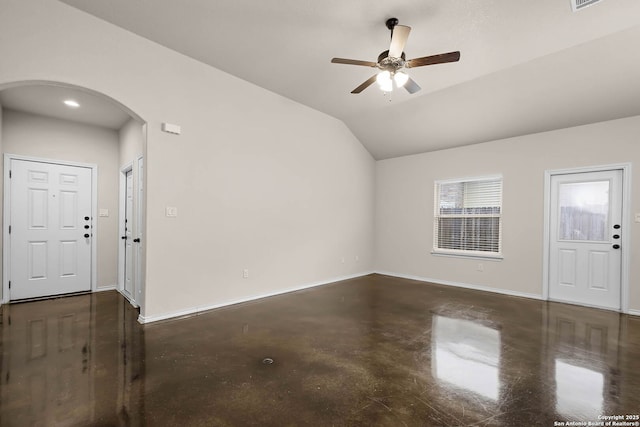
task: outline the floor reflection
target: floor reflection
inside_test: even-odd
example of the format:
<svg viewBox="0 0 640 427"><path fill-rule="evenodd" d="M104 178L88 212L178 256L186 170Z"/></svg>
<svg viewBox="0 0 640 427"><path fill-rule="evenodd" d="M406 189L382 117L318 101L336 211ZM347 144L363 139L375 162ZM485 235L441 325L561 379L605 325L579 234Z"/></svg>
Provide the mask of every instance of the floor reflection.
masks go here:
<svg viewBox="0 0 640 427"><path fill-rule="evenodd" d="M0 424L20 426L59 425L90 425L96 423L129 425L131 401L134 400L137 409L140 398L135 399L136 383L131 377L140 374L141 329L136 324L137 312L115 293L78 296L53 300L2 306L2 377L0 385Z"/></svg>
<svg viewBox="0 0 640 427"><path fill-rule="evenodd" d="M432 330L432 369L434 377L464 390L471 391L494 401L498 399L500 387L499 380L500 350L500 331L471 321L434 315Z"/></svg>
<svg viewBox="0 0 640 427"><path fill-rule="evenodd" d="M37 425L37 420L48 419L55 423L66 421L76 423L89 422L94 411L93 402L93 376L89 374L93 361L93 351L94 338L91 327L86 327L95 321L89 298L84 298L81 304L59 304L52 310L48 310L46 314L16 306L6 310L7 314L2 320L11 326L2 329L3 361L2 402L9 402L13 410L8 414L15 425ZM12 351L5 351L8 346Z"/></svg>
<svg viewBox="0 0 640 427"><path fill-rule="evenodd" d="M615 412L619 402L619 392L618 385L620 378L619 343L623 317L619 314L602 310L591 310L563 304L550 303L546 315L546 344L549 375L555 386L555 410L558 416L587 421L596 421L599 415Z"/></svg>
<svg viewBox="0 0 640 427"><path fill-rule="evenodd" d="M594 421L596 421L598 416L603 414L603 409L604 375L593 370L578 366L556 359L555 364L556 398L556 409L558 413L564 417L578 415Z"/></svg>

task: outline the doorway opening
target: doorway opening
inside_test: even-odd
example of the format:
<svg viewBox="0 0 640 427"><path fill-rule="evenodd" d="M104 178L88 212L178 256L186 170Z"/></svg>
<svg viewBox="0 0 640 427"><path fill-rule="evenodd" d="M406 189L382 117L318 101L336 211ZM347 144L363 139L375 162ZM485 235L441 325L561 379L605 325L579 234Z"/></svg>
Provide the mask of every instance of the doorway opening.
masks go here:
<svg viewBox="0 0 640 427"><path fill-rule="evenodd" d="M84 88L64 83L36 81L26 81L0 85L0 148L6 160L0 164L0 177L4 177L3 272L2 303L24 299L46 297L78 292L117 290L121 292L119 275L120 237L119 231L120 210L119 177L122 165L135 164L134 176L144 170L137 168L146 148L146 123L129 109L109 96ZM138 270L143 264L144 252L134 250L131 272L136 290L127 298L135 305L140 307L144 290L144 274ZM143 193L134 187L131 194L134 211L142 213L145 201L138 199ZM142 235L145 217L135 218L135 238ZM18 186L24 189L22 202L7 199L9 195L18 193ZM16 288L15 274L27 279L29 286ZM86 181L91 189L88 194L71 187L78 183L86 186ZM59 283L72 283L74 276L81 285L68 287ZM21 171L21 177L13 184L14 169ZM87 197L90 201L90 208L78 203ZM45 229L56 236L43 238ZM49 183L36 185L38 178L42 181L46 177ZM58 284L44 287L45 282ZM136 176L136 185L143 179ZM81 232L79 236L65 234ZM18 245L17 237L25 241ZM21 168L26 161L29 167Z"/></svg>
<svg viewBox="0 0 640 427"><path fill-rule="evenodd" d="M139 156L136 160L136 167L131 163L123 167L120 172L119 213L119 225L120 245L118 253L118 289L135 307L139 306L142 293L140 287L142 281L142 259L143 201L144 195L143 184L143 157Z"/></svg>

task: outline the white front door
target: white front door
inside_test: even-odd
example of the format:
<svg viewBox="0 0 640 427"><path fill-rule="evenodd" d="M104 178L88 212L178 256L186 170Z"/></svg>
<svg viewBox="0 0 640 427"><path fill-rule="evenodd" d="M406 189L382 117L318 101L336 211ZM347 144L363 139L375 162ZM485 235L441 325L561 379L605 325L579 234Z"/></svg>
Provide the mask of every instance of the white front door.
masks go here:
<svg viewBox="0 0 640 427"><path fill-rule="evenodd" d="M10 186L10 299L15 300L86 291L91 290L92 188L92 172L90 168L41 162L11 159Z"/></svg>
<svg viewBox="0 0 640 427"><path fill-rule="evenodd" d="M626 231L621 229L622 213L622 170L555 175L551 177L550 223L549 294L550 299L559 301L619 310L621 306L621 250L621 235Z"/></svg>
<svg viewBox="0 0 640 427"><path fill-rule="evenodd" d="M135 299L134 284L133 251L132 245L133 241L133 175L132 170L126 171L125 198L125 215L124 234L122 237L125 246L124 267L124 288L123 290L130 299Z"/></svg>

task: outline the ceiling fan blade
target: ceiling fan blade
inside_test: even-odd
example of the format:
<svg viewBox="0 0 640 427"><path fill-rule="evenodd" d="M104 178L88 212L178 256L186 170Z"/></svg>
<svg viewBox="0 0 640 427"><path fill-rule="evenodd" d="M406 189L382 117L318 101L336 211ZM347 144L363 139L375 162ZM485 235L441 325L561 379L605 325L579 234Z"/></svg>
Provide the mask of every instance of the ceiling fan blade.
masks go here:
<svg viewBox="0 0 640 427"><path fill-rule="evenodd" d="M364 82L352 91L350 92L353 94L358 94L375 82L376 80L377 75L375 75L370 78Z"/></svg>
<svg viewBox="0 0 640 427"><path fill-rule="evenodd" d="M408 68L412 68L429 65L439 64L443 63L456 62L460 59L460 52L458 51L435 55L412 59L408 60L405 65Z"/></svg>
<svg viewBox="0 0 640 427"><path fill-rule="evenodd" d="M330 61L333 63L352 65L358 65L363 66L376 67L377 63L369 61L365 61L349 59L339 58L334 58Z"/></svg>
<svg viewBox="0 0 640 427"><path fill-rule="evenodd" d="M407 40L410 32L411 31L411 27L401 25L397 25L393 27L392 34L391 42L388 57L400 58L404 49Z"/></svg>
<svg viewBox="0 0 640 427"><path fill-rule="evenodd" d="M413 94L421 90L421 88L413 79L409 78L405 84L404 87L410 94Z"/></svg>

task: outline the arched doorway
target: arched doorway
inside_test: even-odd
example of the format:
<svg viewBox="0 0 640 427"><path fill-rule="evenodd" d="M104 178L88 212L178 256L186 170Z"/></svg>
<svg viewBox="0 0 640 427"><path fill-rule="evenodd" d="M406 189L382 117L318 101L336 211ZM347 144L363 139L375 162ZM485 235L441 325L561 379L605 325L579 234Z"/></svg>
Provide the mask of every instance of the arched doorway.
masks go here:
<svg viewBox="0 0 640 427"><path fill-rule="evenodd" d="M5 157L0 175L4 178L3 219L3 273L2 302L67 294L67 290L95 292L117 288L133 305L142 306L144 298L144 246L141 238L144 227L143 161L146 143L146 124L142 118L113 98L93 90L65 83L38 81L26 81L0 85L0 149ZM81 195L74 190L64 191L57 184L83 168L92 170L87 179L91 181L88 198L90 214L76 212L71 209ZM36 219L49 222L55 219L56 224L39 225L40 229L51 230L65 228L73 231L71 235L80 233L78 242L67 236L33 237L16 229L12 223L18 218ZM57 283L76 274L74 263L90 263L88 277L81 278L82 286L78 288L55 287ZM40 173L29 177L27 171L19 182L11 174L12 164L26 166L26 171L39 169L30 166L46 166ZM52 188L30 185L29 180L36 176L50 176L56 184ZM121 178L128 170L129 175L131 210L126 211L126 191ZM40 284L56 276L62 279L52 280L53 286L50 290L45 286L34 292L31 285ZM72 261L79 248L89 249L90 257ZM22 191L31 191L30 195L23 195L24 202L11 198ZM31 232L35 227L27 221L22 221L20 226ZM70 222L60 225L60 219L66 215ZM18 244L18 239L30 240L31 244ZM30 290L26 293L16 291L19 287ZM125 285L126 276L134 281ZM128 239L138 241L132 246ZM61 203L63 197L68 203Z"/></svg>

